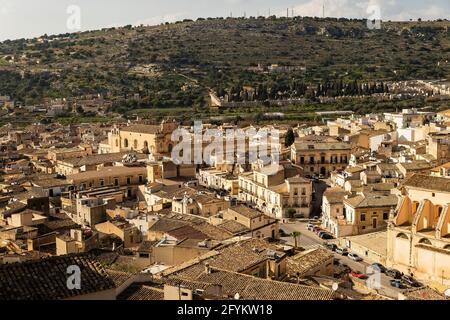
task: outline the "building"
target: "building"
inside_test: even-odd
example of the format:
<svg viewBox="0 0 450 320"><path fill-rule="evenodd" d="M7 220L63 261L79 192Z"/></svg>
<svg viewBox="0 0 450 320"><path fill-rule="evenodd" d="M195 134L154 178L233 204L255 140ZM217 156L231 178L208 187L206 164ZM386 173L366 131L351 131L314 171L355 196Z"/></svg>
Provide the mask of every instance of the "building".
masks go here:
<svg viewBox="0 0 450 320"><path fill-rule="evenodd" d="M123 243L124 248L137 247L142 240L142 235L137 227L131 224L127 220L123 219L116 218L116 219L96 224L95 229L100 232L106 234L111 235L111 234L115 235L121 239Z"/></svg>
<svg viewBox="0 0 450 320"><path fill-rule="evenodd" d="M331 172L341 169L345 169L349 162L351 151L351 146L349 143L341 142L337 140L332 141L328 140L315 140L311 138L298 140L291 146L291 159L293 163L303 167L306 176L321 175L325 177L329 176Z"/></svg>
<svg viewBox="0 0 450 320"><path fill-rule="evenodd" d="M179 198L174 198L172 202L172 211L179 214L184 214L197 215L205 217L209 217L215 215L219 212L228 208L230 206L229 202L221 198L210 195L204 194L195 194L193 195L184 195Z"/></svg>
<svg viewBox="0 0 450 320"><path fill-rule="evenodd" d="M408 274L412 274L419 279L430 283L450 286L450 179L416 174L403 183L403 196L388 229L387 265Z"/></svg>
<svg viewBox="0 0 450 320"><path fill-rule="evenodd" d="M145 167L139 166L134 166L130 167L126 166L117 166L113 167L109 167L103 168L97 171L92 171L82 172L68 176L67 181L73 188L73 190L85 190L108 187L127 187L127 196L131 198L137 195L138 186L146 183L147 171Z"/></svg>
<svg viewBox="0 0 450 320"><path fill-rule="evenodd" d="M197 175L198 180L200 185L217 190L227 191L231 196L237 196L239 192L239 180L237 176L229 172L215 169L200 169Z"/></svg>
<svg viewBox="0 0 450 320"><path fill-rule="evenodd" d="M223 211L220 213L221 217L220 221L223 223L223 221L234 221L239 223L244 226L249 230L247 234L255 238L260 238L264 239L268 238L275 239L279 239L279 224L278 220L270 217L254 209L241 205L235 206Z"/></svg>
<svg viewBox="0 0 450 320"><path fill-rule="evenodd" d="M239 174L239 200L243 201L251 206L255 206L263 212L274 218L280 219L298 216L310 217L312 205L312 181L299 176L301 169L296 166L288 165L280 165L277 171L274 175L271 167L263 167L248 173Z"/></svg>
<svg viewBox="0 0 450 320"><path fill-rule="evenodd" d="M115 199L88 198L76 198L76 211L71 217L73 221L81 225L93 226L97 224L106 220L106 209L114 209L116 205Z"/></svg>
<svg viewBox="0 0 450 320"><path fill-rule="evenodd" d="M353 197L346 197L343 202L344 206L344 216L346 221L346 225L352 225L351 234L344 234L347 235L355 235L379 231L386 229L390 212L398 205L398 197L395 195L387 195L387 196L374 193L361 193Z"/></svg>
<svg viewBox="0 0 450 320"><path fill-rule="evenodd" d="M178 128L178 124L175 122L167 122L163 121L160 125L153 125L137 124L119 128L120 127L115 127L109 132L107 141L99 145L99 153L113 153L118 152L145 151L154 154L170 154L173 148L174 144L171 139L171 135L174 130Z"/></svg>
<svg viewBox="0 0 450 320"><path fill-rule="evenodd" d="M88 171L96 171L100 169L105 167L109 167L113 166L117 162L121 162L127 154L125 153L111 153L107 154L100 154L90 155L79 158L72 158L60 160L56 161L55 169L57 173L66 176ZM143 154L136 154L136 158L137 157L144 160L147 156Z"/></svg>
<svg viewBox="0 0 450 320"><path fill-rule="evenodd" d="M5 264L0 264L0 300L112 300L116 300L115 287L114 282L110 279L106 272L98 261L85 254L73 255L51 257L19 263ZM82 277L80 287L71 289L68 285L70 279L70 275L74 275L78 269ZM72 284L77 284L74 280Z"/></svg>
<svg viewBox="0 0 450 320"><path fill-rule="evenodd" d="M329 231L336 237L340 236L340 230L339 226L344 223L345 218L344 215L344 198L350 194L341 188L329 188L323 193L322 210L322 224L323 228Z"/></svg>

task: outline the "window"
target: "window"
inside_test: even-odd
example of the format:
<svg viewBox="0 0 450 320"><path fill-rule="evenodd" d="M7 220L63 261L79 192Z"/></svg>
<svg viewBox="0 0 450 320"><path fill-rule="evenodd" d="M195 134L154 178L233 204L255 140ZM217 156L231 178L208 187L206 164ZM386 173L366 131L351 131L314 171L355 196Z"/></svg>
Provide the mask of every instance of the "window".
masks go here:
<svg viewBox="0 0 450 320"><path fill-rule="evenodd" d="M141 175L139 175L139 183L142 183L143 181L143 176Z"/></svg>
<svg viewBox="0 0 450 320"><path fill-rule="evenodd" d="M119 178L114 178L114 185L117 186L119 185Z"/></svg>
<svg viewBox="0 0 450 320"><path fill-rule="evenodd" d="M138 142L135 138L134 143L134 149L137 149L138 147Z"/></svg>
<svg viewBox="0 0 450 320"><path fill-rule="evenodd" d="M302 188L302 195L306 195L306 188Z"/></svg>
<svg viewBox="0 0 450 320"><path fill-rule="evenodd" d="M300 164L304 164L305 160L304 157L301 157L300 160Z"/></svg>
<svg viewBox="0 0 450 320"><path fill-rule="evenodd" d="M365 213L362 213L360 216L360 221L362 222L366 221L366 217Z"/></svg>
<svg viewBox="0 0 450 320"><path fill-rule="evenodd" d="M310 163L312 163L312 165L315 161L314 157L311 156L310 159Z"/></svg>
<svg viewBox="0 0 450 320"><path fill-rule="evenodd" d="M127 177L127 185L130 185L131 183L131 178L129 177Z"/></svg>
<svg viewBox="0 0 450 320"><path fill-rule="evenodd" d="M128 139L124 139L124 147L127 148L128 148L129 144Z"/></svg>
<svg viewBox="0 0 450 320"><path fill-rule="evenodd" d="M294 188L294 195L297 196L298 194L298 189L296 188Z"/></svg>
<svg viewBox="0 0 450 320"><path fill-rule="evenodd" d="M435 193L432 193L432 197L435 197Z"/></svg>
<svg viewBox="0 0 450 320"><path fill-rule="evenodd" d="M384 220L388 220L389 218L389 213L387 212L383 212L383 218Z"/></svg>
<svg viewBox="0 0 450 320"><path fill-rule="evenodd" d="M100 186L102 186L103 187L105 183L104 180L105 179L100 179Z"/></svg>

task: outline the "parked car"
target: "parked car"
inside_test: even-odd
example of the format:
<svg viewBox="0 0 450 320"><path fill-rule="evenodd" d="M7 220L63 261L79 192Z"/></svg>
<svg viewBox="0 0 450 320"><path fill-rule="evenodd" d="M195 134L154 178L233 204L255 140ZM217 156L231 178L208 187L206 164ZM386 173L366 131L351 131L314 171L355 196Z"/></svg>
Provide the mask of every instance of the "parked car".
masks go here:
<svg viewBox="0 0 450 320"><path fill-rule="evenodd" d="M341 263L340 259L338 259L334 258L333 263L334 266L340 266L341 264Z"/></svg>
<svg viewBox="0 0 450 320"><path fill-rule="evenodd" d="M393 287L400 289L404 289L407 287L401 282L402 281L398 279L394 279L390 281L390 285Z"/></svg>
<svg viewBox="0 0 450 320"><path fill-rule="evenodd" d="M348 255L348 250L346 248L342 248L338 247L339 248L336 248L335 252L338 254L342 254L340 255L344 256Z"/></svg>
<svg viewBox="0 0 450 320"><path fill-rule="evenodd" d="M367 275L362 273L362 272L357 271L353 271L349 274L353 277L360 279L367 279L368 277Z"/></svg>
<svg viewBox="0 0 450 320"><path fill-rule="evenodd" d="M362 261L363 259L361 257L354 253L350 253L349 252L348 257L351 259L355 261Z"/></svg>
<svg viewBox="0 0 450 320"><path fill-rule="evenodd" d="M322 239L326 240L330 240L334 239L333 235L329 234L330 233L326 233L321 236L319 237Z"/></svg>
<svg viewBox="0 0 450 320"><path fill-rule="evenodd" d="M316 233L319 231L321 231L321 228L317 226L315 226L312 231Z"/></svg>
<svg viewBox="0 0 450 320"><path fill-rule="evenodd" d="M399 271L395 269L389 269L385 271L385 273L386 275L395 279L401 279L402 275L403 274Z"/></svg>
<svg viewBox="0 0 450 320"><path fill-rule="evenodd" d="M325 246L326 248L332 251L335 251L337 247L337 245L332 243L326 243Z"/></svg>
<svg viewBox="0 0 450 320"><path fill-rule="evenodd" d="M310 223L308 224L307 225L307 230L312 231L314 228L316 226Z"/></svg>
<svg viewBox="0 0 450 320"><path fill-rule="evenodd" d="M318 236L321 237L321 235L328 233L327 231L323 230L322 230L318 232Z"/></svg>
<svg viewBox="0 0 450 320"><path fill-rule="evenodd" d="M319 233L323 231L321 228L317 228L317 230L316 228L314 232L318 235L319 235Z"/></svg>
<svg viewBox="0 0 450 320"><path fill-rule="evenodd" d="M417 281L412 277L407 275L403 275L401 278L401 279L403 282L403 283L412 287L416 287L417 288L422 286L422 284Z"/></svg>
<svg viewBox="0 0 450 320"><path fill-rule="evenodd" d="M371 266L374 271L377 271L381 273L385 273L386 271L386 269L382 264L378 263L373 263Z"/></svg>

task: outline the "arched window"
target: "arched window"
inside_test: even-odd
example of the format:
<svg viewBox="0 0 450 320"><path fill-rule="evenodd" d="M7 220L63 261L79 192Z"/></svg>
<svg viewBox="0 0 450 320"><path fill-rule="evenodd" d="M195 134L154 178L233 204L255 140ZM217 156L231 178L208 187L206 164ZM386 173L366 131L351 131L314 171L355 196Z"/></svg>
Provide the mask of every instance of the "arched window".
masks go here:
<svg viewBox="0 0 450 320"><path fill-rule="evenodd" d="M144 148L148 148L148 142L146 141L144 141Z"/></svg>
<svg viewBox="0 0 450 320"><path fill-rule="evenodd" d="M415 214L417 211L419 206L419 202L415 201L413 203L413 213Z"/></svg>
<svg viewBox="0 0 450 320"><path fill-rule="evenodd" d="M168 151L171 152L172 152L173 148L173 146L174 145L170 144L168 146Z"/></svg>
<svg viewBox="0 0 450 320"><path fill-rule="evenodd" d="M136 150L138 147L138 142L135 138L134 143L134 149Z"/></svg>
<svg viewBox="0 0 450 320"><path fill-rule="evenodd" d="M424 238L420 240L419 243L420 244L432 245L431 241L425 238Z"/></svg>
<svg viewBox="0 0 450 320"><path fill-rule="evenodd" d="M116 139L115 142L116 147L118 147L119 146L118 139Z"/></svg>
<svg viewBox="0 0 450 320"><path fill-rule="evenodd" d="M129 145L128 140L129 139L124 139L124 147L127 148L128 148Z"/></svg>
<svg viewBox="0 0 450 320"><path fill-rule="evenodd" d="M450 250L450 245L447 245L445 246L444 247L445 250Z"/></svg>
<svg viewBox="0 0 450 320"><path fill-rule="evenodd" d="M397 238L406 239L406 240L409 239L407 235L403 233L399 233L397 236Z"/></svg>

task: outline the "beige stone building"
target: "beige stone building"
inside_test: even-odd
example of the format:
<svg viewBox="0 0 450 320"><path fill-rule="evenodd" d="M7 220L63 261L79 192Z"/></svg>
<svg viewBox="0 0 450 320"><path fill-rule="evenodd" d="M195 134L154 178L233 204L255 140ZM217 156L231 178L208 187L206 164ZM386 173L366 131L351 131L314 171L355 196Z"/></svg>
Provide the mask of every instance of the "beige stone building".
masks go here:
<svg viewBox="0 0 450 320"><path fill-rule="evenodd" d="M340 169L345 169L349 162L351 151L351 146L349 143L341 142L337 140L331 140L329 136L328 139L320 138L305 137L295 142L291 148L291 158L292 162L304 168L305 176L322 175L325 177L329 176L331 172Z"/></svg>
<svg viewBox="0 0 450 320"><path fill-rule="evenodd" d="M249 233L252 237L264 239L268 238L275 239L279 239L279 224L278 220L270 217L254 209L249 208L245 206L241 205L229 208L221 212L222 217L221 221L235 221L243 225L249 229Z"/></svg>
<svg viewBox="0 0 450 320"><path fill-rule="evenodd" d="M403 197L395 213L388 229L387 263L389 267L393 267L405 273L412 274L422 280L438 285L450 286L450 179L446 178L421 175L417 174L408 179L404 184Z"/></svg>
<svg viewBox="0 0 450 320"><path fill-rule="evenodd" d="M248 173L239 174L239 194L238 198L252 206L255 206L263 212L274 218L280 219L292 217L299 215L306 217L310 216L312 205L312 182L300 176L301 168L288 164L279 165L275 174L267 167L263 167Z"/></svg>
<svg viewBox="0 0 450 320"><path fill-rule="evenodd" d="M396 195L384 195L376 193L365 193L361 192L354 196L345 195L343 201L343 210L342 214L333 217L332 212L330 212L326 228L336 237L341 237L364 234L374 232L386 230L390 212L397 206L398 198ZM334 205L335 210L340 210L340 206Z"/></svg>
<svg viewBox="0 0 450 320"><path fill-rule="evenodd" d="M153 125L137 124L119 128L120 127L114 127L108 134L108 140L99 145L99 153L129 152L130 151L147 151L153 154L170 154L174 145L171 139L171 134L179 125L175 122L163 122L159 125Z"/></svg>
<svg viewBox="0 0 450 320"><path fill-rule="evenodd" d="M205 217L209 217L215 215L219 212L228 208L229 206L229 201L210 195L197 193L189 195L186 194L181 197L173 199L172 204L172 211L176 213L183 214L197 215Z"/></svg>
<svg viewBox="0 0 450 320"><path fill-rule="evenodd" d="M120 219L116 219L94 225L96 230L102 233L109 234L109 235L113 234L119 237L123 242L124 248L136 247L142 240L142 235L137 227L124 220Z"/></svg>
<svg viewBox="0 0 450 320"><path fill-rule="evenodd" d="M124 166L117 166L113 167L109 167L103 168L97 171L88 171L67 176L67 181L71 184L74 190L85 190L110 187L127 187L127 197L134 197L137 193L138 186L145 184L147 177L147 171L146 167L140 166L134 166L130 167Z"/></svg>
<svg viewBox="0 0 450 320"><path fill-rule="evenodd" d="M210 169L200 169L197 175L198 180L200 185L210 188L218 190L222 190L227 192L231 195L237 196L239 192L239 180L237 176L233 174L225 171L212 168Z"/></svg>

